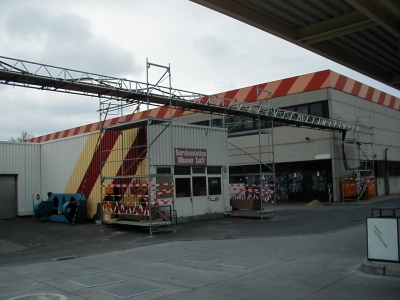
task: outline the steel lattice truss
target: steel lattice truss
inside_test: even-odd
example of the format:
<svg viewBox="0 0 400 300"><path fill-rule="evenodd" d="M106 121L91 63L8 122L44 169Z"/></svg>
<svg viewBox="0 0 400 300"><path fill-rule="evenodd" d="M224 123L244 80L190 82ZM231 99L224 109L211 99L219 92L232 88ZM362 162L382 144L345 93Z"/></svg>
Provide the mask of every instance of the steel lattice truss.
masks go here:
<svg viewBox="0 0 400 300"><path fill-rule="evenodd" d="M214 95L206 95L137 81L85 72L15 59L0 56L0 84L81 95L112 100L124 101L127 105L148 103L152 105L161 105L170 106L186 110L193 110L237 116L265 120L273 120L281 124L302 127L342 131L356 131L362 129L359 124L313 116L295 112L269 107L263 104L265 100L250 102L241 102L234 99L221 98Z"/></svg>

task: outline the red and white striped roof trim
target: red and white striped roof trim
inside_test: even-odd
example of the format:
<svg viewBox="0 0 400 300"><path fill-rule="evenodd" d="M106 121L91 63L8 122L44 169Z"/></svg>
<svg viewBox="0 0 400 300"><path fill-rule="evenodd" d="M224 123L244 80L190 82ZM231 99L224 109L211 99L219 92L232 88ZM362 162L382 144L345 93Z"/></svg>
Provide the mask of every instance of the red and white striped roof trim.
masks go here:
<svg viewBox="0 0 400 300"><path fill-rule="evenodd" d="M331 88L345 92L364 99L396 110L400 110L400 98L391 95L335 72L330 70L321 71L269 82L224 92L217 94L218 97L229 99L235 99L241 102L250 102L263 99L271 92L271 98L275 98L298 93L327 88ZM40 143L63 138L74 136L99 130L99 122L90 124L45 135L26 140L28 142ZM150 110L150 116L158 118L166 118L170 116L170 111L168 107L161 107ZM147 118L147 112L145 111L123 117L123 122L128 122ZM172 109L172 117L176 117L194 113L193 111L184 111L176 109ZM121 117L116 117L105 121L104 127L114 125L121 121Z"/></svg>

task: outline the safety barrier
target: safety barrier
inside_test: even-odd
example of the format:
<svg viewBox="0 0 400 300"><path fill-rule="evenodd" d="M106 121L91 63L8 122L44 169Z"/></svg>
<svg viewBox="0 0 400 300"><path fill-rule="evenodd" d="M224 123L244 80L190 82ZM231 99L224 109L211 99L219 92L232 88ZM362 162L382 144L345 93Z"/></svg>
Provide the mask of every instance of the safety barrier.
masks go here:
<svg viewBox="0 0 400 300"><path fill-rule="evenodd" d="M229 188L231 199L260 199L267 203L269 202L274 203L274 198L273 196L276 190L272 189L275 185L273 184L230 184ZM236 192L231 193L231 191L240 191Z"/></svg>
<svg viewBox="0 0 400 300"><path fill-rule="evenodd" d="M341 193L343 198L347 198L366 196L370 196L375 195L375 187L374 176L369 177L346 178L341 179L341 185L340 183L341 189Z"/></svg>
<svg viewBox="0 0 400 300"><path fill-rule="evenodd" d="M156 184L149 183L139 184L135 183L125 184L102 184L102 186L107 192L107 188L111 188L112 193L107 193L102 195L103 197L107 196L116 197L129 197L146 198L150 198L157 195L165 195L173 193L175 189L160 189L160 187L165 187L169 186L173 187L173 182ZM126 192L123 194L117 193L115 194L113 188L125 188ZM157 189L153 192L149 192L152 187L154 187Z"/></svg>
<svg viewBox="0 0 400 300"><path fill-rule="evenodd" d="M153 217L156 209L159 214L163 213L158 211L157 207L165 205L173 205L174 201L171 199L163 199L156 196L161 195L173 194L174 193L172 181L167 183L154 184L152 183L139 183L117 184L109 184L103 183L102 186L105 192L102 196L104 200L102 203L103 218L106 223L112 221L115 217L122 218L125 216L138 216L155 218Z"/></svg>

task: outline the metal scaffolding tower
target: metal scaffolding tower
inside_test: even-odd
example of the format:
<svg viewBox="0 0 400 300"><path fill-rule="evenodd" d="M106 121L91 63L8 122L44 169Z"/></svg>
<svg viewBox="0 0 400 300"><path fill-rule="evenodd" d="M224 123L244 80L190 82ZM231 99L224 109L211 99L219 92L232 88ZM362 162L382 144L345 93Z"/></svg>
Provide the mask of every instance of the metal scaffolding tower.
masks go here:
<svg viewBox="0 0 400 300"><path fill-rule="evenodd" d="M250 153L244 149L238 147L231 142L228 143L234 149L246 155L259 164L259 169L258 176L254 178L254 182L247 182L244 184L230 184L231 193L233 198L232 202L241 204L234 199L245 199L259 202L254 205L249 204L246 206L235 210L230 214L233 216L254 217L262 219L276 214L275 187L276 178L275 171L274 148L274 140L273 135L274 129L272 117L268 122L263 122L260 117L250 120L243 117L239 122L227 123L223 125L228 128L228 138L233 138L243 136L254 135L258 135L258 143L257 147L258 153ZM239 124L246 121L252 124L257 124L257 129L234 132L233 129ZM272 94L268 91L266 98L258 100L260 94L263 90L257 88L256 103L261 106ZM273 204L273 209L266 209L269 204ZM268 126L262 126L262 124L268 124Z"/></svg>
<svg viewBox="0 0 400 300"><path fill-rule="evenodd" d="M344 132L342 136L341 146L342 150L343 166L341 186L341 195L343 201L353 200L357 199L359 201L362 197L375 196L375 181L374 162L375 158L374 145L374 128L372 123L372 119L369 115L364 117L358 117L354 123L361 124L362 119L367 119L370 124L365 124L352 131Z"/></svg>
<svg viewBox="0 0 400 300"><path fill-rule="evenodd" d="M119 215L116 219L108 218L105 223L114 224L120 224L144 227L149 227L150 235L154 232L168 230L175 230L176 218L176 211L174 207L173 172L172 157L171 161L171 174L155 174L151 156L153 143L163 134L169 134L171 149L173 145L173 130L171 117L166 119L153 118L150 116L151 106L150 98L151 92L159 88L159 84L165 80L169 80L169 88L171 92L171 73L170 66L162 66L146 61L146 100L138 102L112 98L114 97L99 98L100 128L100 136L113 131L119 135L119 140L113 149L107 148L101 150L100 175L101 187L104 191L102 205L103 215ZM162 74L155 84L150 84L149 71L151 67L163 70ZM141 105L147 117L140 120L130 120L131 116L140 111ZM118 118L118 123L110 126L103 126L107 117ZM165 128L158 134L151 130L151 125L162 124ZM166 195L168 199L159 199L160 195ZM137 135L133 143L131 140L132 135Z"/></svg>

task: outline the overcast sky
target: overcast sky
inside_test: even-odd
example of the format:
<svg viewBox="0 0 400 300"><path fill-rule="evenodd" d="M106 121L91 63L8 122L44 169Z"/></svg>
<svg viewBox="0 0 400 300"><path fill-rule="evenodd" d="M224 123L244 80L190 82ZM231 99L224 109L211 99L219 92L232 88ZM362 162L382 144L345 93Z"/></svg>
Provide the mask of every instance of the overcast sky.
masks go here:
<svg viewBox="0 0 400 300"><path fill-rule="evenodd" d="M310 52L252 27L186 0L74 0L66 1L44 0L0 0L0 56L4 56L51 65L146 82L146 57L150 62L162 65L171 64L172 87L207 94L211 94L326 69L332 70L399 97L400 93L395 90ZM38 136L98 121L98 100L86 97L0 85L1 116L0 121L0 140L8 140L24 131Z"/></svg>

